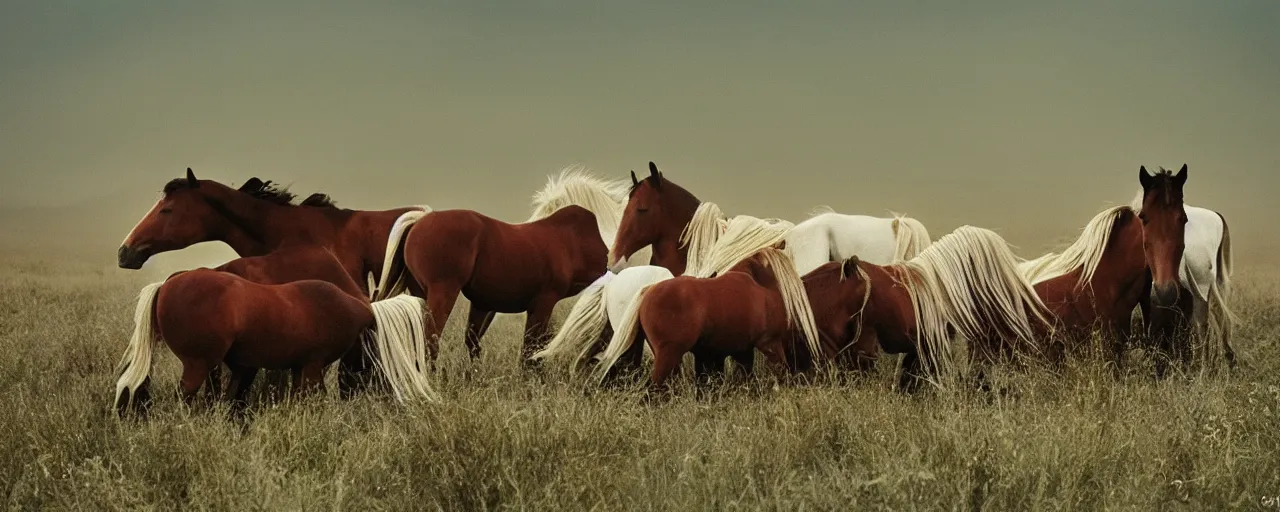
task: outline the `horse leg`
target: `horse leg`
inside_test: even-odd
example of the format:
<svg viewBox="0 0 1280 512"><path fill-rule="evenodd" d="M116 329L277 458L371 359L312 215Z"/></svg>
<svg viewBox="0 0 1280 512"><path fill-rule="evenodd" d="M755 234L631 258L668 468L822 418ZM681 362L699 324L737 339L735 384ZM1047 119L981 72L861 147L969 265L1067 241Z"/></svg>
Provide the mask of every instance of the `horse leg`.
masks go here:
<svg viewBox="0 0 1280 512"><path fill-rule="evenodd" d="M204 393L206 399L210 402L214 402L222 397L223 385L223 364L215 365L210 371L209 375L205 384Z"/></svg>
<svg viewBox="0 0 1280 512"><path fill-rule="evenodd" d="M231 369L231 381L228 387L228 396L230 400L231 413L234 418L242 420L246 409L248 405L248 399L249 391L255 378L259 371L257 367L236 367Z"/></svg>
<svg viewBox="0 0 1280 512"><path fill-rule="evenodd" d="M755 349L748 349L743 351L730 354L730 358L742 368L744 375L750 375L753 373L755 358Z"/></svg>
<svg viewBox="0 0 1280 512"><path fill-rule="evenodd" d="M1124 363L1124 357L1130 340L1132 335L1132 323L1131 316L1125 316L1121 315L1115 322L1111 334L1113 336L1112 345L1112 366L1113 374L1116 379L1120 379L1123 377Z"/></svg>
<svg viewBox="0 0 1280 512"><path fill-rule="evenodd" d="M183 372L181 379L181 387L184 401L188 406L192 406L197 399L199 390L206 381L213 368L221 364L221 361L192 358L182 358Z"/></svg>
<svg viewBox="0 0 1280 512"><path fill-rule="evenodd" d="M550 318L560 297L554 294L544 294L535 300L527 315L521 353L521 363L528 367L528 358L540 348L548 330Z"/></svg>
<svg viewBox="0 0 1280 512"><path fill-rule="evenodd" d="M629 372L638 370L643 360L644 347L647 342L647 334L641 329L637 334L635 339L631 346L625 351L602 378L602 384L607 384L613 382L622 375Z"/></svg>
<svg viewBox="0 0 1280 512"><path fill-rule="evenodd" d="M770 340L757 346L762 353L773 375L780 381L789 381L791 374L790 367L787 361L784 345L780 340Z"/></svg>
<svg viewBox="0 0 1280 512"><path fill-rule="evenodd" d="M312 363L295 370L296 381L295 386L295 396L299 398L305 397L317 392L323 392L324 388L323 378L325 365L318 363Z"/></svg>
<svg viewBox="0 0 1280 512"><path fill-rule="evenodd" d="M899 375L898 388L899 391L907 394L913 394L919 389L922 378L920 374L922 370L921 358L917 351L913 351L905 354L903 358Z"/></svg>
<svg viewBox="0 0 1280 512"><path fill-rule="evenodd" d="M461 286L455 283L443 282L438 282L427 285L427 306L429 314L430 322L426 327L425 337L429 356L433 366L438 357L440 338L461 290ZM472 359L479 358L479 346L471 354Z"/></svg>
<svg viewBox="0 0 1280 512"><path fill-rule="evenodd" d="M369 385L371 376L372 362L366 350L375 348L370 343L367 347L363 338L357 343L338 361L338 375L339 397L344 400L352 398L357 393Z"/></svg>
<svg viewBox="0 0 1280 512"><path fill-rule="evenodd" d="M710 383L714 376L723 374L725 370L725 360L726 358L724 354L710 351L695 351L694 356L695 378L700 383Z"/></svg>
<svg viewBox="0 0 1280 512"><path fill-rule="evenodd" d="M651 372L648 394L652 396L657 393L665 393L669 388L666 382L680 366L683 356L687 351L686 347L665 343L654 343L652 348L654 353L654 366Z"/></svg>
<svg viewBox="0 0 1280 512"><path fill-rule="evenodd" d="M473 359L478 358L481 352L479 341L484 335L488 329L495 315L495 312L485 310L472 303L469 308L468 320L468 324L465 336L465 343L469 353Z"/></svg>

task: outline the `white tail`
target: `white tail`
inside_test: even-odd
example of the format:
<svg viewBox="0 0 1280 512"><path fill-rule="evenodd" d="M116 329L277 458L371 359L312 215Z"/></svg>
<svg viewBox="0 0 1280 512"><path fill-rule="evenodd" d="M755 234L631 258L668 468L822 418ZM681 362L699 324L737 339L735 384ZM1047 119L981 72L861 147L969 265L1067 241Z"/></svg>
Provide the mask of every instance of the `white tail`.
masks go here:
<svg viewBox="0 0 1280 512"><path fill-rule="evenodd" d="M366 332L365 336L370 337L376 350L376 363L399 400L424 399L428 401L439 401L439 396L430 385L426 373L428 368L425 339L425 303L423 299L406 295L397 296L371 303L376 326L371 332Z"/></svg>
<svg viewBox="0 0 1280 512"><path fill-rule="evenodd" d="M648 285L639 289L630 301L629 306L622 318L619 325L614 326L614 333L601 356L601 363L598 367L599 379L603 382L609 371L621 357L634 343L640 327L639 323L639 310L645 297L653 285Z"/></svg>
<svg viewBox="0 0 1280 512"><path fill-rule="evenodd" d="M406 273L401 265L397 265L397 255L401 252L403 240L411 227L432 211L429 206L421 206L419 210L410 211L403 214L395 221L390 232L385 250L381 275L376 283L376 287L371 287L369 291L371 300L377 302L403 293L406 287Z"/></svg>
<svg viewBox="0 0 1280 512"><path fill-rule="evenodd" d="M117 368L121 374L116 385L114 406L120 409L124 391L128 391L128 405L132 404L136 392L149 376L152 366L152 357L155 344L160 341L154 322L154 304L159 291L164 281L147 285L140 291L134 317L135 321L135 328L127 349Z"/></svg>
<svg viewBox="0 0 1280 512"><path fill-rule="evenodd" d="M894 262L909 260L915 257L931 244L931 238L925 226L916 219L898 214L894 214L895 240Z"/></svg>
<svg viewBox="0 0 1280 512"><path fill-rule="evenodd" d="M554 337L546 347L531 356L530 359L535 360L566 357L570 354L580 354L579 358L574 360L571 367L575 374L581 358L586 356L585 351L589 350L592 341L597 340L608 324L608 314L604 299L606 283L597 283L583 291L574 305L564 323Z"/></svg>

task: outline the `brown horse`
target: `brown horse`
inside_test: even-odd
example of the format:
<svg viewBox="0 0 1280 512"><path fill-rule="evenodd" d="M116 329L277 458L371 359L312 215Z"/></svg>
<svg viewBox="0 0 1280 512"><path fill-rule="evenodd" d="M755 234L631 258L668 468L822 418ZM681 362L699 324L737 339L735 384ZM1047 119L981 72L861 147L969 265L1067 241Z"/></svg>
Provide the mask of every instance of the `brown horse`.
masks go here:
<svg viewBox="0 0 1280 512"><path fill-rule="evenodd" d="M568 205L542 218L521 224L509 224L470 210L449 210L416 215L397 223L388 247L390 265L385 265L378 289L379 294L396 294L407 288L413 295L426 298L431 319L426 332L432 362L437 358L439 338L460 292L470 301L466 344L471 358L478 358L481 351L479 343L496 313L527 313L521 360L525 362L546 334L554 307L560 300L577 294L606 272L607 251L595 215L579 205Z"/></svg>
<svg viewBox="0 0 1280 512"><path fill-rule="evenodd" d="M162 197L128 234L118 252L119 267L138 270L152 255L182 249L201 242L220 241L228 244L240 257L262 256L283 248L296 247L328 248L364 296L368 296L367 276L381 274L388 237L396 220L407 213L422 211L426 207L411 207L380 211L363 211L338 208L327 195L316 192L295 206L293 194L255 177L237 189L209 180L198 180L189 167L186 177L173 180L164 187Z"/></svg>
<svg viewBox="0 0 1280 512"><path fill-rule="evenodd" d="M750 354L753 349L761 351L777 373L781 374L795 368L794 362L789 361L788 352L794 352L795 335L802 335L811 353L820 352L817 333L801 281L789 256L780 249L764 248L715 278L677 277L642 288L628 310L605 351L600 368L603 380L615 375L614 364L624 357L636 364L643 352L644 340L648 341L655 359L650 379L650 389L662 389L667 380L678 367L684 354L693 352L700 376L707 374L728 355Z"/></svg>
<svg viewBox="0 0 1280 512"><path fill-rule="evenodd" d="M184 248L201 242L220 241L226 243L242 257L216 268L262 284L280 284L307 279L317 279L332 283L350 295L367 300L369 290L363 287L365 274L380 272L387 238L396 219L422 208L413 208L368 212L338 209L326 194L313 194L295 206L293 194L255 176L237 189L209 180L198 180L189 167L186 177L172 180L164 186L161 198L130 232L118 252L120 268L137 269L152 255ZM367 381L371 360L365 357L350 359L344 358L339 366L339 387L343 396L349 396ZM284 392L289 374L285 372L268 372L268 379L277 397ZM219 367L211 372L209 391L216 393L221 385L221 371Z"/></svg>
<svg viewBox="0 0 1280 512"><path fill-rule="evenodd" d="M1118 371L1127 344L1131 336L1131 314L1149 296L1154 306L1151 315L1156 330L1175 320L1164 312L1177 307L1179 300L1178 271L1183 252L1186 217L1183 206L1183 186L1187 178L1186 166L1177 174L1166 171L1151 175L1141 166L1139 176L1144 193L1141 210L1125 206L1110 208L1096 215L1086 226L1079 239L1061 253L1051 254L1022 264L1024 272L1055 319L1055 332L1071 338L1101 330L1109 344ZM1169 336L1157 336L1161 350L1168 354L1171 348ZM1157 373L1163 376L1166 364L1161 357L1157 362ZM1056 344L1054 358L1060 358L1064 345Z"/></svg>
<svg viewBox="0 0 1280 512"><path fill-rule="evenodd" d="M141 291L135 317L135 331L121 365L121 376L117 384L115 406L122 415L133 405L144 408L150 401L149 385L153 346L162 340L183 363L182 388L184 399L190 403L213 370L224 362L232 371L231 397L235 413L243 412L246 393L260 368L291 370L298 379L298 393L323 387L323 371L328 365L357 351L361 336L370 336L377 347L378 367L399 398L436 398L420 370L425 361L420 350L415 358L414 347L392 341L390 316L411 315L422 309L419 300L407 296L370 304L330 283L317 280L306 280L277 285L263 285L220 270L200 269L175 274L163 282L150 284Z"/></svg>
<svg viewBox="0 0 1280 512"><path fill-rule="evenodd" d="M977 348L984 352L1037 352L1035 333L1038 326L1048 325L1048 313L1029 283L1018 273L1017 260L1003 239L989 230L964 226L943 237L909 261L883 266L853 258L824 264L805 276L804 284L826 351L842 352L840 360L862 364L880 352L905 354L897 388L912 393L925 381L934 381L952 360L950 356L951 341L957 332L973 343L991 343Z"/></svg>

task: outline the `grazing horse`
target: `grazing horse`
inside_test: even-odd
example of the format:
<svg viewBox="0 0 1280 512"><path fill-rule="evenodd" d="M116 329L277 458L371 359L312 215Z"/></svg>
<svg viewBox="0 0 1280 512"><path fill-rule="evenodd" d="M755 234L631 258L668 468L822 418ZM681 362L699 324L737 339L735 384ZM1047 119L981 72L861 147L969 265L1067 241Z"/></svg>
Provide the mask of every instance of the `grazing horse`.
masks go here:
<svg viewBox="0 0 1280 512"><path fill-rule="evenodd" d="M172 180L163 187L161 198L128 234L118 252L119 267L137 270L153 255L209 241L223 241L242 257L215 268L263 284L280 284L307 279L317 279L333 283L352 296L367 299L369 290L363 287L367 273L381 271L386 241L396 218L423 208L407 208L372 212L338 209L327 195L316 192L295 206L293 194L255 176L237 189L210 180L199 180L188 167L186 177ZM365 382L371 361L367 357L341 360L338 385L343 396L348 396ZM268 371L268 380L278 396L286 387L288 373ZM209 391L216 392L221 384L221 368L211 371Z"/></svg>
<svg viewBox="0 0 1280 512"><path fill-rule="evenodd" d="M521 356L522 363L534 350L535 344L545 336L554 307L560 300L577 294L606 272L607 249L595 215L583 206L573 204L553 211L545 217L520 224L509 224L470 210L450 210L419 214L397 222L387 247L388 255L378 287L378 294L397 294L406 289L413 295L426 298L431 321L427 326L427 340L432 362L438 355L439 338L460 292L471 302L465 339L470 356L477 359L481 351L479 343L496 313L527 313Z"/></svg>
<svg viewBox="0 0 1280 512"><path fill-rule="evenodd" d="M1017 260L1004 240L989 230L964 225L933 243L913 259L883 267L852 256L844 261L827 263L805 276L804 283L824 345L840 351L852 350L859 358L873 357L880 351L905 354L899 377L899 391L914 392L925 381L941 382L933 379L951 363L950 343L957 332L970 341L970 350L976 354L1009 353L1033 353L1039 350L1035 336L1037 329L1048 324L1049 314L1030 284L1018 273Z"/></svg>
<svg viewBox="0 0 1280 512"><path fill-rule="evenodd" d="M299 380L294 392L303 392L323 387L323 370L331 363L358 351L361 337L369 337L377 348L378 366L398 398L436 398L421 369L425 362L422 352L391 333L392 317L414 317L421 312L420 298L400 297L371 304L323 280L305 280L277 285L263 285L226 272L209 269L198 269L175 274L162 282L146 286L140 294L135 316L135 330L121 364L121 375L116 387L115 407L122 415L133 405L144 409L150 401L149 384L154 344L163 341L183 364L181 385L185 401L192 402L212 371L224 362L232 371L231 399L237 415L244 410L246 393L260 368L291 370Z"/></svg>
<svg viewBox="0 0 1280 512"><path fill-rule="evenodd" d="M1131 313L1145 297L1151 296L1155 318L1177 305L1179 295L1177 278L1183 251L1186 216L1182 203L1183 189L1187 176L1185 168L1176 175L1166 170L1152 176L1141 166L1139 176L1144 195L1140 211L1128 206L1113 207L1099 213L1087 224L1079 238L1061 253L1052 253L1019 265L1024 274L1035 286L1036 291L1055 319L1055 331L1071 335L1079 335L1101 330L1109 344L1118 371L1130 336ZM1160 348L1167 354L1172 349L1169 336L1159 336ZM1157 361L1157 374L1163 375L1165 362ZM1055 359L1061 357L1062 346L1056 344Z"/></svg>
<svg viewBox="0 0 1280 512"><path fill-rule="evenodd" d="M627 268L616 274L608 273L582 293L559 331L545 348L532 356L533 360L572 357L571 370L576 372L580 363L603 349L611 334L633 302L639 289L675 277L665 267L645 265ZM706 226L710 229L692 229L686 233L685 244L696 249L689 251L690 264L685 275L696 277L708 277L726 270L761 249L783 243L792 226L790 222L739 215L726 223L714 203L702 203L691 226ZM749 357L738 361L749 369L752 361Z"/></svg>
<svg viewBox="0 0 1280 512"><path fill-rule="evenodd" d="M643 247L652 246L651 264L665 267L675 275L683 275L691 259L699 254L682 241L683 234L700 226L692 223L701 201L690 192L669 180L650 162L650 175L639 181L633 171L631 177L633 183L610 258L611 265L616 269L622 261ZM914 219L898 216L890 219L838 214L827 212L815 216L795 226L787 238L787 248L802 275L826 261L838 261L857 254L864 260L884 264L912 258L929 244L929 237L923 225Z"/></svg>
<svg viewBox="0 0 1280 512"><path fill-rule="evenodd" d="M605 350L600 369L602 380L616 374L614 364L624 357L638 363L646 339L654 355L654 365L650 378L650 390L662 389L687 352L694 354L699 374L706 374L728 355L750 354L753 349L761 351L778 374L795 367L786 354L792 352L796 334L802 335L810 353L819 353L818 336L801 280L787 254L779 249L765 248L714 278L677 277L643 288Z"/></svg>
<svg viewBox="0 0 1280 512"><path fill-rule="evenodd" d="M1188 336L1204 341L1205 357L1200 359L1208 364L1213 358L1208 354L1214 347L1214 338L1220 344L1229 369L1236 367L1235 353L1229 342L1235 317L1227 303L1230 297L1233 262L1229 229L1224 217L1217 211L1183 204L1188 221L1185 227L1185 246L1178 275L1180 289L1177 311L1168 311L1176 316L1189 319L1188 328L1172 333L1174 347L1189 343ZM1151 299L1150 295L1141 301L1145 328L1149 331L1153 330ZM1140 190L1132 204L1134 210L1141 210L1146 194L1144 190ZM1189 351L1181 348L1184 357Z"/></svg>

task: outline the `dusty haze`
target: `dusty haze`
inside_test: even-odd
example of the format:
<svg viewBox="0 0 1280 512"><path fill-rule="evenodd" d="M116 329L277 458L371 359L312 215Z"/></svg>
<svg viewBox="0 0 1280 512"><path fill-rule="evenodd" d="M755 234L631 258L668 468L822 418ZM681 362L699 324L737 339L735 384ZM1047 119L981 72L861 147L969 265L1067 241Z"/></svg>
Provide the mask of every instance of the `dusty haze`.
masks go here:
<svg viewBox="0 0 1280 512"><path fill-rule="evenodd" d="M6 1L0 10L0 210L8 248L60 243L110 264L118 241L150 206L162 184L192 166L200 177L238 184L252 175L287 183L297 192L327 191L344 207L371 209L425 203L437 208L472 208L509 221L524 220L531 193L560 168L577 162L619 179L653 159L676 181L729 212L798 219L817 204L848 213L906 212L924 221L936 238L963 223L995 228L1030 255L1072 236L1097 210L1133 197L1138 166L1191 166L1187 202L1217 209L1229 219L1240 259L1262 262L1276 246L1277 136L1280 132L1280 3L1265 0L1218 3L1181 1L1030 5L1013 1L951 2L735 2L718 8L673 2L412 2L367 2L362 7L313 2L243 2L161 7L143 2ZM226 258L226 249L209 249L157 262L177 266Z"/></svg>

